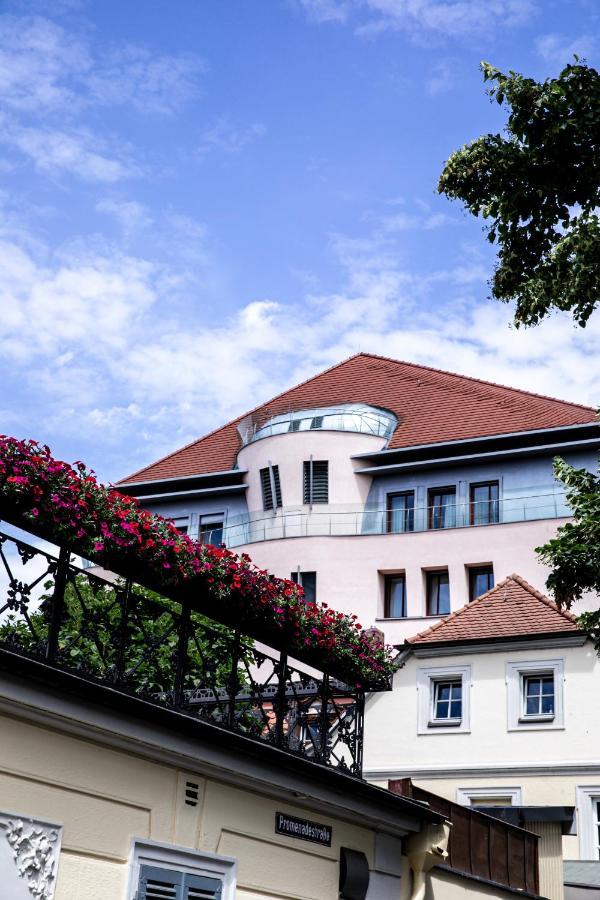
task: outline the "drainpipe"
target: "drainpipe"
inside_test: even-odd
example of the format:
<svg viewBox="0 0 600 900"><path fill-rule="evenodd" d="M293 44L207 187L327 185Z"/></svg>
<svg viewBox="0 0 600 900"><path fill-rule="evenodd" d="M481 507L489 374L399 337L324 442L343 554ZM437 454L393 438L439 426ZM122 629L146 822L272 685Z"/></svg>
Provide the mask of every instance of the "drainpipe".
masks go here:
<svg viewBox="0 0 600 900"><path fill-rule="evenodd" d="M426 826L423 830L410 836L406 843L406 854L413 877L412 890L409 900L424 900L427 884L426 873L436 865L445 861L448 857L447 847L450 833L451 823L447 821L440 824Z"/></svg>

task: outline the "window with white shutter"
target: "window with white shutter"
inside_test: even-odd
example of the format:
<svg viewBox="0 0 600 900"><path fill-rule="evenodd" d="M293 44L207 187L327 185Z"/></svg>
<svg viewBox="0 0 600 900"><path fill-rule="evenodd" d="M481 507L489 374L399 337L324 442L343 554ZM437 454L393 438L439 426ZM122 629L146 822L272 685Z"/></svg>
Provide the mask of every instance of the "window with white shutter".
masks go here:
<svg viewBox="0 0 600 900"><path fill-rule="evenodd" d="M220 879L206 876L197 875L172 869L153 866L142 865L140 869L140 877L139 888L136 900L219 900L222 896L222 883Z"/></svg>
<svg viewBox="0 0 600 900"><path fill-rule="evenodd" d="M178 847L169 844L136 838L133 841L129 883L127 895L128 900L236 900L236 862L235 858L209 852Z"/></svg>
<svg viewBox="0 0 600 900"><path fill-rule="evenodd" d="M328 503L328 461L316 461L311 459L303 462L303 502L310 505L320 503Z"/></svg>

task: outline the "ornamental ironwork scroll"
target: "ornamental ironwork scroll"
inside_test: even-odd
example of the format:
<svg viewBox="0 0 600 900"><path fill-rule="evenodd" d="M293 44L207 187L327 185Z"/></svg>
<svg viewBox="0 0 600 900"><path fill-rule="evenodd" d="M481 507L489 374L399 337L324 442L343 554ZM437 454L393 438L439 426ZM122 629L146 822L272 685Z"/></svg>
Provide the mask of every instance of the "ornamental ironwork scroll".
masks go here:
<svg viewBox="0 0 600 900"><path fill-rule="evenodd" d="M290 659L285 655L211 620L182 603L142 588L130 580L77 565L67 546L56 553L16 536L7 529L0 531L0 650L44 661L45 664L155 704L236 732L361 778L362 771L364 692Z"/></svg>

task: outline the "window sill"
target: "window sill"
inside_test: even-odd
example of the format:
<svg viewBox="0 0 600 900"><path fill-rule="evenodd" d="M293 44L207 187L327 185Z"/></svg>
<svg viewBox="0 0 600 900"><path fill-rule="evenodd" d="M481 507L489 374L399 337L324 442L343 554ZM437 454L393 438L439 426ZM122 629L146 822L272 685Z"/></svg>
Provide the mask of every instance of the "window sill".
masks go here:
<svg viewBox="0 0 600 900"><path fill-rule="evenodd" d="M428 722L428 728L459 728L462 724L462 719L449 719L447 720L432 720Z"/></svg>
<svg viewBox="0 0 600 900"><path fill-rule="evenodd" d="M518 724L523 724L554 723L555 715L540 715L538 716L523 716L518 719Z"/></svg>

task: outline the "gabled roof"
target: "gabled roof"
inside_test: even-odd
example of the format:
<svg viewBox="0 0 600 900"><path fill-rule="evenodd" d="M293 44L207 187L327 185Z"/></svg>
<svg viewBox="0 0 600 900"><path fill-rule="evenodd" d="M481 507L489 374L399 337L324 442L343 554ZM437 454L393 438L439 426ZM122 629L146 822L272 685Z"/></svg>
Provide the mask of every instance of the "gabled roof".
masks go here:
<svg viewBox="0 0 600 900"><path fill-rule="evenodd" d="M426 630L407 640L410 645L436 644L457 641L470 641L558 634L583 634L572 614L558 608L556 604L517 574L512 574L486 593L443 619Z"/></svg>
<svg viewBox="0 0 600 900"><path fill-rule="evenodd" d="M415 364L364 353L360 353L305 381L220 428L129 476L123 482L155 480L221 471L233 467L242 442L236 426L250 415L257 422L274 415L301 409L345 403L364 403L390 410L398 418L398 425L389 442L389 449L501 434L590 423L595 422L595 412L592 408Z"/></svg>

